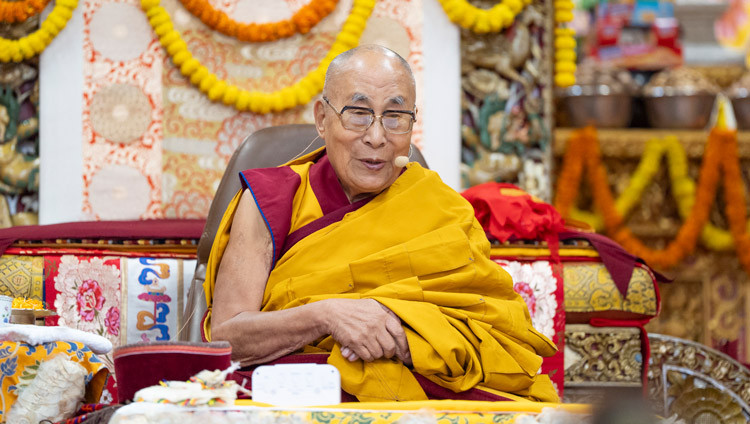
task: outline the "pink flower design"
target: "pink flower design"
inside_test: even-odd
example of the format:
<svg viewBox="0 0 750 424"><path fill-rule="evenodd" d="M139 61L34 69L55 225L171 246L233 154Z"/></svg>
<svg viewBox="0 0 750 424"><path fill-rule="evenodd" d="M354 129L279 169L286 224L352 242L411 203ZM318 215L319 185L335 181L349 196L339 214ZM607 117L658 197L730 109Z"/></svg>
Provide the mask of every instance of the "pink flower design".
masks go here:
<svg viewBox="0 0 750 424"><path fill-rule="evenodd" d="M536 298L534 292L532 288L528 283L522 282L518 282L514 284L514 289L524 300L532 316L535 316L536 312Z"/></svg>
<svg viewBox="0 0 750 424"><path fill-rule="evenodd" d="M108 333L115 336L119 336L120 322L120 313L119 308L115 307L110 307L106 314L105 320L105 324Z"/></svg>
<svg viewBox="0 0 750 424"><path fill-rule="evenodd" d="M97 281L89 279L86 279L79 287L76 297L78 314L86 321L91 321L93 320L97 310L101 310L104 304L105 300L100 287Z"/></svg>

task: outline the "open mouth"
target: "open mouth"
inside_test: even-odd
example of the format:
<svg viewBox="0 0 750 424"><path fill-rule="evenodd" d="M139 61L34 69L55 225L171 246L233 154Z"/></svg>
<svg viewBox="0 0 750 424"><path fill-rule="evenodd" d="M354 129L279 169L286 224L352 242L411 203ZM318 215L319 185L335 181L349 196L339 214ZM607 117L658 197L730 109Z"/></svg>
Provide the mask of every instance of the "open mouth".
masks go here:
<svg viewBox="0 0 750 424"><path fill-rule="evenodd" d="M385 163L385 160L367 158L369 159L361 159L360 161L369 169L373 170L377 170L382 169Z"/></svg>

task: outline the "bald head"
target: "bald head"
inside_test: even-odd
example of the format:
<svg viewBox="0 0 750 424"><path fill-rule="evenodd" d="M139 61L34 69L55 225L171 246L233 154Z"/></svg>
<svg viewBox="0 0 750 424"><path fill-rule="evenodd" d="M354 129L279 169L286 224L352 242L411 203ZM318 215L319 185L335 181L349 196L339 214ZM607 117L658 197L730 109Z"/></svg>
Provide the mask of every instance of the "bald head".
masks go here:
<svg viewBox="0 0 750 424"><path fill-rule="evenodd" d="M328 97L330 92L335 86L340 78L345 78L348 72L356 72L358 65L361 66L365 56L369 59L377 58L382 70L386 72L389 70L396 71L395 78L401 77L405 76L412 91L410 94L415 97L416 86L414 77L409 64L405 59L395 52L385 47L379 45L369 44L356 47L340 54L333 59L329 65L326 73L323 91L323 96Z"/></svg>

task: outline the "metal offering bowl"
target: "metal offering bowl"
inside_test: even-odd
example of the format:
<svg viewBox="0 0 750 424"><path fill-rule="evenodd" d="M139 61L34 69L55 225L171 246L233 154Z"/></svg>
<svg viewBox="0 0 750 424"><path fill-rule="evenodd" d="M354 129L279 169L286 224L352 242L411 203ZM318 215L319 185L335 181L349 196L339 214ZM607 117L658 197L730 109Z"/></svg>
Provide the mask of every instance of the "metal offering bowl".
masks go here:
<svg viewBox="0 0 750 424"><path fill-rule="evenodd" d="M598 128L621 128L629 125L631 118L632 99L628 93L614 92L606 85L590 86L575 86L567 88L563 95L563 104L571 126L576 127L581 127L592 125Z"/></svg>
<svg viewBox="0 0 750 424"><path fill-rule="evenodd" d="M750 97L739 97L737 98L732 98L731 100L734 113L737 123L738 129L743 130L750 130Z"/></svg>
<svg viewBox="0 0 750 424"><path fill-rule="evenodd" d="M567 114L569 118L571 126L578 127L583 127L588 125L592 125L598 128L620 128L627 127L631 119L631 96L624 94L616 94L614 95L584 95L567 97L564 102Z"/></svg>
<svg viewBox="0 0 750 424"><path fill-rule="evenodd" d="M710 118L716 94L691 94L689 95L678 95L651 97L645 97L646 112L650 125L655 128L684 129L701 129L706 126Z"/></svg>

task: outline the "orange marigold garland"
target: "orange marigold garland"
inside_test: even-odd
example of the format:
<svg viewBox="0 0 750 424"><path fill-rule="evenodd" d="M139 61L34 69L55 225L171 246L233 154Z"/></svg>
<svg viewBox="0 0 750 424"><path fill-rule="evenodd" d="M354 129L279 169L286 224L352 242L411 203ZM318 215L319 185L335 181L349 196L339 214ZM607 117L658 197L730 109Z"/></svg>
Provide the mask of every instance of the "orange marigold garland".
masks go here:
<svg viewBox="0 0 750 424"><path fill-rule="evenodd" d="M584 138L591 136L587 133L595 130L588 127L578 131L573 132L568 140L560 172L557 179L555 206L563 217L570 218L570 212L578 195L578 189L582 175L584 163L586 144Z"/></svg>
<svg viewBox="0 0 750 424"><path fill-rule="evenodd" d="M0 21L4 23L13 23L22 22L33 16L38 15L46 6L49 2L49 0L21 0L19 1L0 1Z"/></svg>
<svg viewBox="0 0 750 424"><path fill-rule="evenodd" d="M633 235L616 209L614 198L608 183L606 170L602 162L595 130L590 127L574 133L570 138L558 181L556 206L562 215L567 217L577 197L579 185L585 168L586 174L591 183L595 205L602 213L607 233L631 252L654 265L667 268L676 265L686 256L694 251L701 231L708 222L709 214L715 198L721 170L724 169L723 183L727 200L726 212L740 261L746 271L750 274L750 236L745 229L745 199L742 183L737 148L736 132L717 128L711 131L705 150L696 192L695 201L688 217L680 228L676 237L662 250L650 249Z"/></svg>
<svg viewBox="0 0 750 424"><path fill-rule="evenodd" d="M659 250L651 249L638 240L627 227L621 225L617 227L607 226L607 230L613 238L634 254L657 266L668 268L677 264L695 249L701 230L708 222L711 207L715 197L718 184L721 158L721 148L727 131L713 129L710 135L705 150L699 178L695 201L689 215L678 231L676 238L669 243L666 248ZM597 205L603 207L602 202L598 200ZM605 226L607 222L605 217Z"/></svg>
<svg viewBox="0 0 750 424"><path fill-rule="evenodd" d="M741 180L742 176L737 158L739 158L735 132L733 136L733 142L728 143L724 146L723 157L724 187L727 206L725 210L729 223L730 231L735 242L735 248L739 258L740 262L746 271L750 273L750 235L746 230L746 218L745 193Z"/></svg>
<svg viewBox="0 0 750 424"><path fill-rule="evenodd" d="M338 0L312 0L306 5L302 7L289 19L271 23L241 23L232 19L225 13L216 9L206 0L180 0L184 7L209 27L225 35L247 42L264 42L289 37L298 33L306 33L320 21L334 10Z"/></svg>

